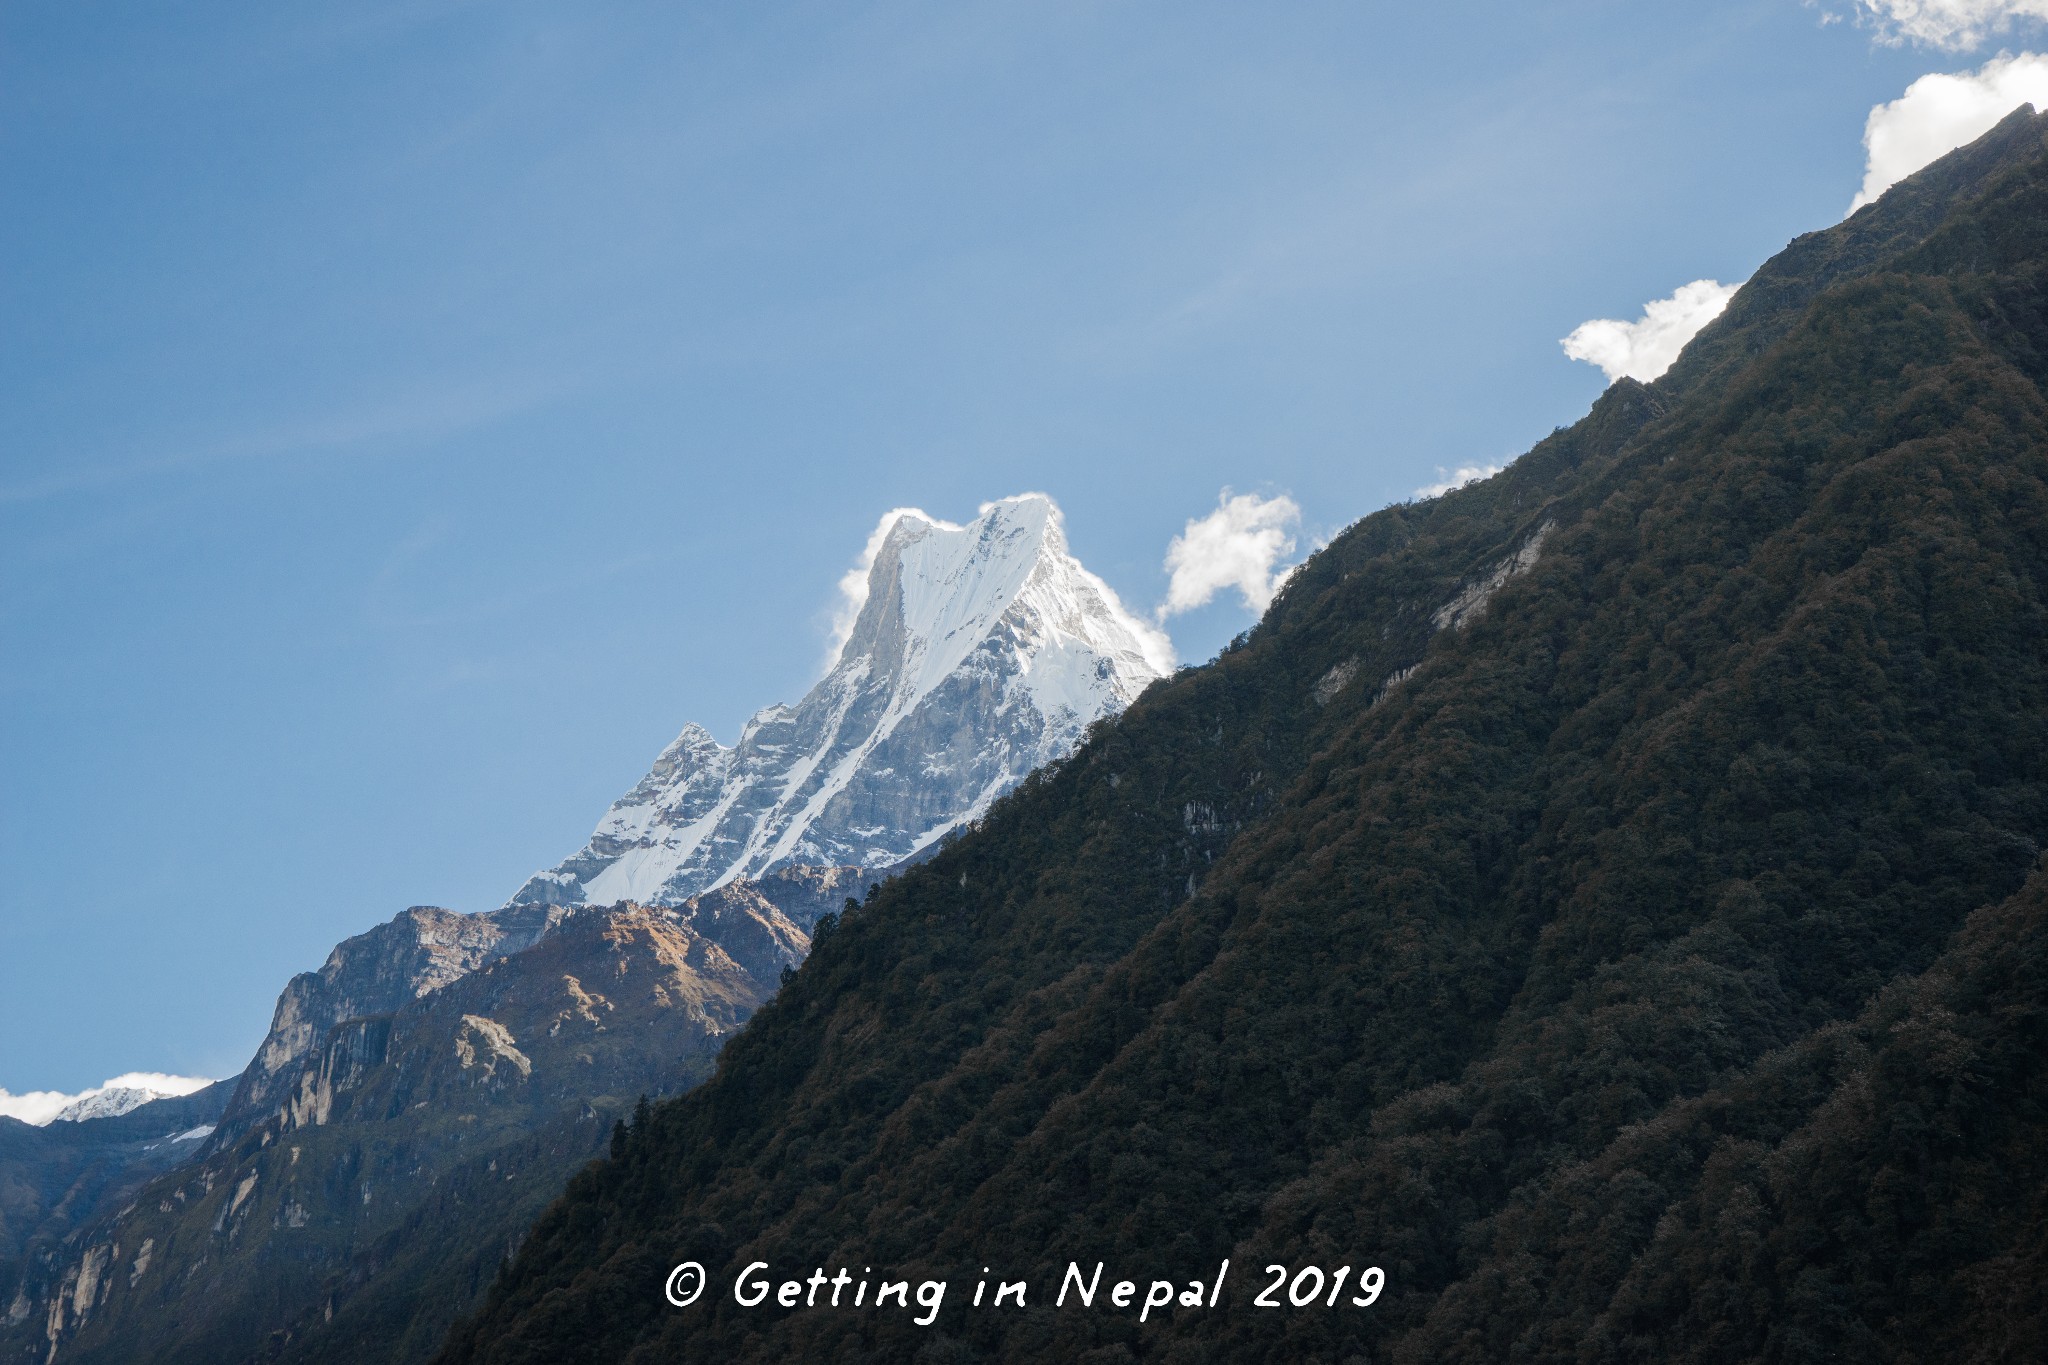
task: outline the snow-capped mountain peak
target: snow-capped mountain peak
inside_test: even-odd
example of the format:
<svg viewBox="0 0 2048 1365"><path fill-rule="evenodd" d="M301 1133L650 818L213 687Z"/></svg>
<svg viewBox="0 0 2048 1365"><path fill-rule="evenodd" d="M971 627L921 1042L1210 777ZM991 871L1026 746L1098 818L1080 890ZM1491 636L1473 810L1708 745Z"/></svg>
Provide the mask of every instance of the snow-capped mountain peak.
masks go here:
<svg viewBox="0 0 2048 1365"><path fill-rule="evenodd" d="M890 866L914 856L982 811L1032 769L1071 751L1091 721L1119 711L1174 663L1166 638L1124 609L1112 590L1070 555L1057 505L1040 493L987 503L973 522L956 526L911 508L888 513L869 542L868 563L849 593L852 620L828 673L799 704L770 706L752 717L731 749L694 724L685 727L634 789L614 804L583 851L522 886L513 902L606 903L624 898L666 905L735 879L794 864Z"/></svg>
<svg viewBox="0 0 2048 1365"><path fill-rule="evenodd" d="M128 1072L78 1092L32 1091L18 1096L0 1088L0 1114L37 1127L60 1121L71 1122L122 1115L155 1100L189 1095L214 1083L209 1078L180 1076L154 1072Z"/></svg>

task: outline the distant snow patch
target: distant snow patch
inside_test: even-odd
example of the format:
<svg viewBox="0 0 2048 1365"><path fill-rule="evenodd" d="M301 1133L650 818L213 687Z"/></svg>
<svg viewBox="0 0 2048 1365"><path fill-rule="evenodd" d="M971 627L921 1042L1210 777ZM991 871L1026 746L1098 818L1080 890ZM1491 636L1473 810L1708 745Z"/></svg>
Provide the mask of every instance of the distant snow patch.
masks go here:
<svg viewBox="0 0 2048 1365"><path fill-rule="evenodd" d="M101 1085L78 1092L36 1091L17 1095L0 1088L0 1116L12 1117L38 1127L54 1121L71 1121L122 1114L156 1099L191 1094L214 1083L213 1079L146 1072L131 1072L105 1080Z"/></svg>
<svg viewBox="0 0 2048 1365"><path fill-rule="evenodd" d="M1668 371L1686 345L1707 324L1720 315L1742 284L1724 285L1713 279L1699 279L1680 287L1669 297L1648 302L1638 320L1595 319L1581 324L1560 343L1567 357L1594 364L1613 382L1624 376L1648 383Z"/></svg>

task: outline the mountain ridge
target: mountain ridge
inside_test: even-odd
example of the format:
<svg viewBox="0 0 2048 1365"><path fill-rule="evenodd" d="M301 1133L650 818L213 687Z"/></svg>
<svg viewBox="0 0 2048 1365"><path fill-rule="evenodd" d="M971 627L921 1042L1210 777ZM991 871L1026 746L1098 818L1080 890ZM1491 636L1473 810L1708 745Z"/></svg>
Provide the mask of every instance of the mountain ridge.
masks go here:
<svg viewBox="0 0 2048 1365"><path fill-rule="evenodd" d="M677 907L545 907L546 930L512 952L483 935L452 943L450 912L417 907L336 951L333 977L300 996L312 1009L279 1012L299 1032L341 991L354 1004L272 1068L262 1088L239 1087L204 1147L130 1192L127 1207L79 1227L26 1265L0 1329L5 1359L163 1361L419 1359L432 1350L453 1314L477 1293L562 1178L606 1149L611 1128L640 1098L686 1087L708 1074L721 1044L776 987L809 946L805 933L750 885L732 885ZM387 969L381 982L350 971L368 960ZM451 950L477 959L453 974ZM422 974L447 976L417 991Z"/></svg>
<svg viewBox="0 0 2048 1365"><path fill-rule="evenodd" d="M1162 686L839 923L691 1096L656 1108L622 1154L575 1179L441 1359L459 1365L551 1359L1494 1360L2002 1359L2048 1324L2037 1278L2048 1208L2039 1163L2001 1158L2043 1150L2041 859L2048 816L2048 118L2025 111L1837 227L1795 243L1660 382L1612 386L1587 417L1483 484L1370 516L1309 559L1242 645ZM1387 1292L1364 1312L1224 1313L1065 1313L1046 1304L1066 1259L1182 1277L1232 1265L1383 1265ZM967 1285L997 1260L1032 1284L1032 1308L992 1315L951 1296L931 1327L880 1314L738 1309L723 1292L676 1311L657 1297L662 1274L689 1255L722 1290L742 1266L868 1265Z"/></svg>
<svg viewBox="0 0 2048 1365"><path fill-rule="evenodd" d="M1119 710L1171 667L1170 647L1068 552L1058 508L1042 494L1026 494L985 504L976 520L958 527L909 508L889 514L874 538L858 610L827 674L797 705L773 705L754 714L730 749L694 722L686 726L637 785L614 804L582 851L525 882L507 906L627 899L660 905L792 865L855 866L878 871L909 862L970 821L1033 768L1070 750L1091 722Z"/></svg>
<svg viewBox="0 0 2048 1365"><path fill-rule="evenodd" d="M650 1033L626 1043L613 1068L656 1096L695 1083L726 1037L770 995L809 949L809 933L861 889L930 851L1032 767L1067 752L1088 725L1119 709L1170 662L1161 639L1123 611L1114 594L1067 552L1057 507L1041 494L986 504L979 518L962 527L914 511L892 513L874 538L865 595L836 668L798 705L759 712L733 750L687 725L644 781L615 806L602 831L644 816L640 840L598 848L585 871L479 915L417 905L339 945L281 992L265 1039L188 1160L111 1217L82 1210L67 1244L5 1271L27 1353L117 1359L157 1340L156 1349L208 1360L272 1342L291 1359L317 1359L368 1332L404 1359L420 1359L436 1333L486 1283L487 1261L457 1285L419 1262L452 1223L509 1246L544 1197L601 1138L621 1096L544 1089L564 1062L524 1040L527 1024L482 1015L442 1017L487 983L526 980L577 943L592 960L548 989L573 1001L561 1018L595 1023L591 972L627 976L633 955L606 956L591 942L592 927L655 911L654 939L688 939L677 951L681 977L655 986ZM523 1117L483 1144L510 1165L515 1185L467 1209L438 1192L444 1180L472 1187L478 1139L444 1134L443 1091L398 1111L362 1112L356 1095L433 1072L448 1049L487 1072L510 1066L523 1083L511 1104ZM262 1192L299 1181L297 1152L319 1150L321 1166L385 1170L362 1188L335 1177L276 1206ZM676 862L657 876L610 876L609 868L724 844L732 856L689 884ZM376 1267L405 1261L438 1287L432 1295L376 1275ZM706 991L730 998L716 1023L688 1009ZM796 861L826 851L862 856L862 866ZM142 1258L123 1284L108 1272L123 1255ZM292 1144L285 1168L275 1154L286 1135L315 1134ZM606 896L607 878L646 896Z"/></svg>
<svg viewBox="0 0 2048 1365"><path fill-rule="evenodd" d="M158 1172L190 1158L222 1114L235 1086L232 1077L185 1095L163 1097L120 1113L36 1126L0 1115L0 1263L24 1259L61 1242ZM0 1283L0 1324L24 1320L30 1306L24 1285Z"/></svg>

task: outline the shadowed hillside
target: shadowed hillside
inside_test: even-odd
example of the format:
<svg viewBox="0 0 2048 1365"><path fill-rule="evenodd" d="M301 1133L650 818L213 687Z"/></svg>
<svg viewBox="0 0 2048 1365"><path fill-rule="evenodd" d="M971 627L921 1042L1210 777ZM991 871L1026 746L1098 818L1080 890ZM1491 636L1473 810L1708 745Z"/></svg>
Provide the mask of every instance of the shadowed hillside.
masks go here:
<svg viewBox="0 0 2048 1365"><path fill-rule="evenodd" d="M1619 383L1579 422L1483 485L1368 517L1311 560L1242 645L1155 688L1065 764L1039 774L967 836L820 930L803 970L723 1053L714 1080L636 1126L622 1154L579 1175L442 1357L456 1363L777 1360L2024 1360L2048 1334L2045 883L2036 876L2048 812L2048 119L2026 110L1841 225L1795 242L1655 386ZM904 1312L737 1306L730 1284L753 1260L795 1279L843 1265L953 1285L931 1327ZM1234 1277L1218 1308L1053 1308L1069 1259L1138 1281L1208 1279L1227 1256ZM1265 1264L1383 1267L1387 1288L1370 1308L1255 1309ZM709 1267L712 1292L685 1310L662 1302L668 1267L688 1257ZM972 1308L982 1267L1030 1283L1028 1307Z"/></svg>

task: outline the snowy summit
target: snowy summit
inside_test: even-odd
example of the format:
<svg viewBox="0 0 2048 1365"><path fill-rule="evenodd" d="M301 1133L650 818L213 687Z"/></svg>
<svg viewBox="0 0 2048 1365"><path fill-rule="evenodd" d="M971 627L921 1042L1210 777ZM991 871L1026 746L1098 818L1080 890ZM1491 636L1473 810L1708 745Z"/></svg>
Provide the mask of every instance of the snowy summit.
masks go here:
<svg viewBox="0 0 2048 1365"><path fill-rule="evenodd" d="M849 605L859 608L827 674L796 706L775 705L756 713L730 748L694 724L687 726L638 785L613 805L582 852L525 883L511 903L673 903L734 880L794 864L888 867L915 856L981 812L1032 770L1073 751L1090 722L1120 711L1174 663L1166 637L1125 610L1113 591L1069 554L1057 506L1042 494L1026 494L985 505L974 522L955 526L910 508L888 513L871 539L864 575L850 576Z"/></svg>
<svg viewBox="0 0 2048 1365"><path fill-rule="evenodd" d="M154 1072L132 1072L108 1079L100 1085L79 1092L33 1091L18 1096L0 1088L0 1114L37 1127L56 1122L74 1122L123 1115L155 1100L189 1095L214 1083L210 1078L180 1076Z"/></svg>

